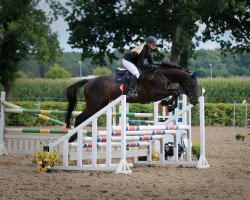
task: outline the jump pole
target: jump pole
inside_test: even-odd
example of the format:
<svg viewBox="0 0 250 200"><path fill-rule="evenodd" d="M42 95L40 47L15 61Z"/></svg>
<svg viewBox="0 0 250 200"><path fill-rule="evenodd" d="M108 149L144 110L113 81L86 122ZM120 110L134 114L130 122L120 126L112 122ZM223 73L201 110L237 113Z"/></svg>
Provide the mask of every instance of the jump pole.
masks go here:
<svg viewBox="0 0 250 200"><path fill-rule="evenodd" d="M1 92L1 111L0 115L1 113L0 118L0 155L7 154L7 153L4 143L4 135L5 119L5 113L4 108L5 110L3 103L3 101L5 101L6 96L5 92Z"/></svg>
<svg viewBox="0 0 250 200"><path fill-rule="evenodd" d="M122 95L121 104L121 124L120 128L121 132L121 151L122 151L121 155L121 159L119 164L115 172L117 174L123 173L128 174L129 174L133 171L131 171L128 164L126 160L126 95Z"/></svg>
<svg viewBox="0 0 250 200"><path fill-rule="evenodd" d="M202 96L199 97L200 119L200 157L198 163L196 167L199 168L209 168L210 166L207 161L205 154L205 110L204 97L203 95L205 92L204 88L202 88Z"/></svg>

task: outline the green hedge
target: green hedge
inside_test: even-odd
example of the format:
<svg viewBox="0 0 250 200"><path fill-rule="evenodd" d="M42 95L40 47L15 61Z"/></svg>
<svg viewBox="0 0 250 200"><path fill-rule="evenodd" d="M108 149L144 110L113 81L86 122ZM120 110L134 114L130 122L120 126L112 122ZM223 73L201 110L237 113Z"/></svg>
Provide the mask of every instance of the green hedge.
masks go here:
<svg viewBox="0 0 250 200"><path fill-rule="evenodd" d="M63 80L33 79L18 79L15 84L12 90L12 96L13 100L18 101L65 101L65 91L68 86L77 81L69 79L67 80ZM241 102L245 99L250 102L250 78L212 78L214 79L207 78L204 79L199 79L200 90L203 86L206 90L206 102L213 103L233 103L234 101ZM83 99L83 92L79 92L79 97ZM0 89L2 92L2 89L0 85Z"/></svg>
<svg viewBox="0 0 250 200"><path fill-rule="evenodd" d="M206 117L205 118L206 126L211 126L215 125L222 126L232 126L233 112L233 104L227 104L221 103L217 104L205 103L205 113ZM27 114L16 114L6 113L6 126L36 126L53 125L52 123L43 121L34 116ZM66 110L67 103L63 102L41 102L40 109ZM130 104L130 112L153 112L153 106L149 104ZM245 126L245 106L238 106L236 114L236 126ZM199 125L199 107L195 106L192 110L192 122L194 126ZM22 107L29 108L38 109L38 105L36 105L32 102L13 102ZM98 126L105 126L106 121L104 116L98 120ZM82 110L85 105L80 102L75 110ZM64 116L55 116L51 115L51 117L64 121ZM248 117L250 119L250 111Z"/></svg>

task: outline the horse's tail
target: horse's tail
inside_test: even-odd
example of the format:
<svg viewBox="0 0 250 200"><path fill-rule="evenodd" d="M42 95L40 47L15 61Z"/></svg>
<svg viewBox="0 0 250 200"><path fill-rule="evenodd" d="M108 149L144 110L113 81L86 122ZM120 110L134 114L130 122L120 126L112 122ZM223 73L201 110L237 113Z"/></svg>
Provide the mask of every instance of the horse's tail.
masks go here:
<svg viewBox="0 0 250 200"><path fill-rule="evenodd" d="M76 106L77 102L77 97L78 89L88 82L90 80L84 80L86 79L79 81L68 87L66 91L66 95L68 103L67 112L65 118L65 120L67 128L69 128L70 124L70 121L71 115Z"/></svg>

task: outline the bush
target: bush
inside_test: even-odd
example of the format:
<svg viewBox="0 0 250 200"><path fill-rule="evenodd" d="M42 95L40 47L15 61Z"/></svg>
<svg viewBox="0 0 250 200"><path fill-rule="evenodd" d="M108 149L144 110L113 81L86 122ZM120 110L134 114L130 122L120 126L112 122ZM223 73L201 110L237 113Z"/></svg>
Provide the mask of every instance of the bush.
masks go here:
<svg viewBox="0 0 250 200"><path fill-rule="evenodd" d="M63 68L58 65L59 64L54 64L45 75L45 78L52 79L63 79L70 78L71 76L69 72Z"/></svg>
<svg viewBox="0 0 250 200"><path fill-rule="evenodd" d="M111 75L112 73L112 72L109 68L105 67L97 67L93 69L93 71L94 75L98 76L101 75Z"/></svg>
<svg viewBox="0 0 250 200"><path fill-rule="evenodd" d="M21 71L17 71L16 74L16 78L19 79L27 79L28 77L28 76L25 72Z"/></svg>

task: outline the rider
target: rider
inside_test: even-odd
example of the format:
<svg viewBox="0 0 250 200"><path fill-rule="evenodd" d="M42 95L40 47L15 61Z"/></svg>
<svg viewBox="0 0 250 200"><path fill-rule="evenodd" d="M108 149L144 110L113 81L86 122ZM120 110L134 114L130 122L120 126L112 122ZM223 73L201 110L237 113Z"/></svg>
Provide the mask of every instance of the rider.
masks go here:
<svg viewBox="0 0 250 200"><path fill-rule="evenodd" d="M138 66L141 70L145 70L150 69L155 66L153 66L153 62L151 54L151 50L155 49L157 44L157 39L153 36L149 36L144 43L139 46L136 47L129 52L124 55L123 58L122 62L124 67L129 70L132 74L133 75L130 82L128 91L127 96L129 98L134 98L138 96L136 91L135 88L137 80L140 76L140 72L137 68ZM144 64L144 59L147 59L149 64Z"/></svg>

